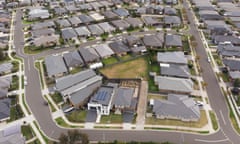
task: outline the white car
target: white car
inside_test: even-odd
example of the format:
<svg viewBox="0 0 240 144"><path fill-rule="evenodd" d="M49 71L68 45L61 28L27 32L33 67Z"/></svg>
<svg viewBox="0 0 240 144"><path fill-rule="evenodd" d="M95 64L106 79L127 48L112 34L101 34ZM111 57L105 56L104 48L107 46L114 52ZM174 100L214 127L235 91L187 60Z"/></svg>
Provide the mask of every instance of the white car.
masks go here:
<svg viewBox="0 0 240 144"><path fill-rule="evenodd" d="M210 64L211 61L210 56L209 58L208 56L207 60Z"/></svg>
<svg viewBox="0 0 240 144"><path fill-rule="evenodd" d="M28 85L27 81L24 81L24 85L27 86Z"/></svg>

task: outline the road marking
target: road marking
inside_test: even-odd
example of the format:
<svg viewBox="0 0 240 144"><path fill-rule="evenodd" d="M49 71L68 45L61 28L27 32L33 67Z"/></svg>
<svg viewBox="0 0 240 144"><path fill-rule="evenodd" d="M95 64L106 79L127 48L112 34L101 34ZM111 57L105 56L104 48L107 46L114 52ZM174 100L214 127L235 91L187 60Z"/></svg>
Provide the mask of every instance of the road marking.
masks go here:
<svg viewBox="0 0 240 144"><path fill-rule="evenodd" d="M223 115L222 111L220 109L220 114L222 118L224 125L226 125L226 122Z"/></svg>
<svg viewBox="0 0 240 144"><path fill-rule="evenodd" d="M30 71L30 60L28 58L28 71Z"/></svg>
<svg viewBox="0 0 240 144"><path fill-rule="evenodd" d="M181 133L181 138L183 144L185 142L184 135L185 134Z"/></svg>
<svg viewBox="0 0 240 144"><path fill-rule="evenodd" d="M229 141L229 139L215 140L207 140L195 139L195 141L207 143L217 143L227 141Z"/></svg>

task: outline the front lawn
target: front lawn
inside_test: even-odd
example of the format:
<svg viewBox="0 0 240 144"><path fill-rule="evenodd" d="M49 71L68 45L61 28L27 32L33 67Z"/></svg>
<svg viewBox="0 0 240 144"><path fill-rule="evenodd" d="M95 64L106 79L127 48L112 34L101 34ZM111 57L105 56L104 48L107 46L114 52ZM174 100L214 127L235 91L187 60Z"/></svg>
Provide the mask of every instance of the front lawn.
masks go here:
<svg viewBox="0 0 240 144"><path fill-rule="evenodd" d="M12 78L12 82L10 86L9 91L16 90L20 89L19 88L19 80L18 76L14 75Z"/></svg>
<svg viewBox="0 0 240 144"><path fill-rule="evenodd" d="M102 60L103 64L106 65L110 65L118 62L117 58L116 58L112 56L113 57L106 58Z"/></svg>
<svg viewBox="0 0 240 144"><path fill-rule="evenodd" d="M63 99L60 93L55 92L54 94L50 94L51 97L56 104L57 104L63 101Z"/></svg>
<svg viewBox="0 0 240 144"><path fill-rule="evenodd" d="M111 113L110 115L106 116L107 115L103 115L102 114L100 123L107 124L111 124L122 123L123 121L123 116L122 115L114 114Z"/></svg>
<svg viewBox="0 0 240 144"><path fill-rule="evenodd" d="M35 136L35 135L30 125L25 125L21 126L21 131L23 135L26 139L27 140L29 140Z"/></svg>
<svg viewBox="0 0 240 144"><path fill-rule="evenodd" d="M66 114L67 119L72 122L75 122L84 123L87 115L87 111L83 110L76 110L68 114Z"/></svg>

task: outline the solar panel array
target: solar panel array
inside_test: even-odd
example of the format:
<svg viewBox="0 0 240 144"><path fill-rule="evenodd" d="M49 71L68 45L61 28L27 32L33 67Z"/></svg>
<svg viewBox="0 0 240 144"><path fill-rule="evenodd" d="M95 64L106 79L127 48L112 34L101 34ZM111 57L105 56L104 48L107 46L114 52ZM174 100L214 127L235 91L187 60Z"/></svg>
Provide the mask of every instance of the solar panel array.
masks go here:
<svg viewBox="0 0 240 144"><path fill-rule="evenodd" d="M98 93L96 99L96 100L101 101L105 101L107 97L108 93L107 91L101 91L99 92Z"/></svg>

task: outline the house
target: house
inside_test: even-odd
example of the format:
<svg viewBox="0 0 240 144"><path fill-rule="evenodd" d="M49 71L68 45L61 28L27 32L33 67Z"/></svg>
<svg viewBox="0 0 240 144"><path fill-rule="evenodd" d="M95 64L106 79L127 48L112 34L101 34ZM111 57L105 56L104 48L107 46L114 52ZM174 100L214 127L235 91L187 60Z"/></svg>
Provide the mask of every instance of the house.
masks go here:
<svg viewBox="0 0 240 144"><path fill-rule="evenodd" d="M220 16L218 12L214 10L200 10L199 12L199 16L201 21L208 20L223 20L225 19L221 16Z"/></svg>
<svg viewBox="0 0 240 144"><path fill-rule="evenodd" d="M153 101L153 109L152 107L153 114L156 118L161 119L174 119L183 121L188 122L193 121L197 121L199 120L201 115L200 111L199 106L195 104L195 102L193 98L190 98L186 95L180 95L172 94L168 94L167 100L161 100L157 99Z"/></svg>
<svg viewBox="0 0 240 144"><path fill-rule="evenodd" d="M55 7L54 10L55 15L59 15L60 16L65 15L69 12L65 9L67 8L59 7Z"/></svg>
<svg viewBox="0 0 240 144"><path fill-rule="evenodd" d="M71 40L75 38L77 38L78 35L77 34L74 30L73 28L65 28L61 30L61 32L62 36L65 41Z"/></svg>
<svg viewBox="0 0 240 144"><path fill-rule="evenodd" d="M219 44L226 42L231 42L232 45L236 46L240 46L240 38L236 37L237 36L225 35L214 35L216 36L212 36L212 39L213 43L218 45Z"/></svg>
<svg viewBox="0 0 240 144"><path fill-rule="evenodd" d="M138 13L141 12L139 13L146 14L150 14L154 15L152 14L162 15L163 13L163 6L159 5L151 4L153 5L149 5L146 7L143 7L138 9ZM145 10L143 9L145 8Z"/></svg>
<svg viewBox="0 0 240 144"><path fill-rule="evenodd" d="M3 74L5 74L10 73L13 67L12 63L2 63L4 64L0 64L0 75Z"/></svg>
<svg viewBox="0 0 240 144"><path fill-rule="evenodd" d="M93 7L88 3L83 3L85 4L81 4L77 7L79 7L81 11L89 11L93 10Z"/></svg>
<svg viewBox="0 0 240 144"><path fill-rule="evenodd" d="M113 103L114 113L117 114L121 114L126 111L133 112L135 112L136 107L137 103L136 98L132 97L134 96L134 93L135 89L134 88L126 87L119 87L116 92L115 96L114 97Z"/></svg>
<svg viewBox="0 0 240 144"><path fill-rule="evenodd" d="M163 76L175 77L184 78L190 78L191 74L190 75L189 69L187 65L169 64L168 64L160 63L160 74Z"/></svg>
<svg viewBox="0 0 240 144"><path fill-rule="evenodd" d="M116 30L115 27L114 27L107 22L102 22L104 23L98 23L98 26L106 33L110 33Z"/></svg>
<svg viewBox="0 0 240 144"><path fill-rule="evenodd" d="M95 21L92 17L91 17L87 15L83 14L79 16L80 19L83 23L88 24Z"/></svg>
<svg viewBox="0 0 240 144"><path fill-rule="evenodd" d="M65 53L64 52L63 57L65 61L66 65L70 70L74 68L75 67L82 66L84 63L78 51L72 51L74 52Z"/></svg>
<svg viewBox="0 0 240 144"><path fill-rule="evenodd" d="M125 37L124 42L126 44L130 47L134 46L135 45L140 44L140 38L136 37L138 36L131 35L129 35Z"/></svg>
<svg viewBox="0 0 240 144"><path fill-rule="evenodd" d="M70 22L66 19L58 19L60 20L56 20L56 23L60 26L58 27L63 28L70 27L71 26Z"/></svg>
<svg viewBox="0 0 240 144"><path fill-rule="evenodd" d="M105 6L98 2L92 2L90 3L94 10L99 11L99 9L104 7Z"/></svg>
<svg viewBox="0 0 240 144"><path fill-rule="evenodd" d="M234 46L231 44L219 44L217 48L217 53L223 57L240 57L240 46Z"/></svg>
<svg viewBox="0 0 240 144"><path fill-rule="evenodd" d="M77 32L78 37L87 37L91 36L91 32L88 30L86 26L80 26L82 27L75 28L76 34Z"/></svg>
<svg viewBox="0 0 240 144"><path fill-rule="evenodd" d="M106 18L102 15L98 13L94 12L93 13L89 13L90 18L91 17L96 21L101 21L105 19Z"/></svg>
<svg viewBox="0 0 240 144"><path fill-rule="evenodd" d="M117 88L110 86L101 86L98 90L90 100L88 104L88 108L89 110L95 108L97 112L97 114L104 115L109 115L110 113L110 109L111 111L112 105L113 97L115 93L115 89Z"/></svg>
<svg viewBox="0 0 240 144"><path fill-rule="evenodd" d="M5 99L0 99L0 122L6 121L6 120L10 119L10 113L11 103L11 99L7 98L3 98Z"/></svg>
<svg viewBox="0 0 240 144"><path fill-rule="evenodd" d="M100 57L99 56L95 50L96 49L90 48L79 48L79 51L85 63L88 64L93 63L99 61Z"/></svg>
<svg viewBox="0 0 240 144"><path fill-rule="evenodd" d="M158 52L157 55L157 61L160 63L174 64L187 65L188 62L186 57L185 57L183 52L179 51L180 52Z"/></svg>
<svg viewBox="0 0 240 144"><path fill-rule="evenodd" d="M106 44L100 44L102 45L98 45L94 47L94 48L98 54L101 58L106 58L112 56L114 53L112 49Z"/></svg>
<svg viewBox="0 0 240 144"><path fill-rule="evenodd" d="M56 79L56 85L55 87L56 91L60 92L63 97L64 101L67 101L67 98L75 108L79 108L80 107L87 102L90 96L99 88L102 83L102 77L97 75L96 74L93 70L89 69L88 69L86 70L85 70L75 74L66 76L61 78Z"/></svg>
<svg viewBox="0 0 240 144"><path fill-rule="evenodd" d="M178 78L172 77L159 76L155 76L154 79L155 84L158 85L158 88L160 92L166 93L170 93L185 94L191 94L193 91L193 85L194 85L192 81L189 79Z"/></svg>
<svg viewBox="0 0 240 144"><path fill-rule="evenodd" d="M32 31L31 32L32 37L35 38L43 36L50 36L54 34L55 32L56 31L52 28L48 28L44 29L40 29Z"/></svg>
<svg viewBox="0 0 240 144"><path fill-rule="evenodd" d="M49 10L43 9L41 7L39 8L31 8L28 14L28 20L44 19L46 19L50 17L50 15L48 11Z"/></svg>
<svg viewBox="0 0 240 144"><path fill-rule="evenodd" d="M74 5L69 5L65 6L66 10L71 14L73 14L80 10L81 9L77 7L73 4Z"/></svg>
<svg viewBox="0 0 240 144"><path fill-rule="evenodd" d="M164 34L162 33L158 33L154 35L144 35L143 39L143 43L144 43L146 47L153 48L161 48L163 47L164 39Z"/></svg>
<svg viewBox="0 0 240 144"><path fill-rule="evenodd" d="M220 35L231 34L232 32L231 28L223 21L219 20L215 21L217 20L206 20L205 19L204 24L207 28L208 30L207 32L212 35L214 34L216 35Z"/></svg>
<svg viewBox="0 0 240 144"><path fill-rule="evenodd" d="M181 25L181 21L179 17L177 16L164 16L164 19L163 20L166 27L177 27Z"/></svg>
<svg viewBox="0 0 240 144"><path fill-rule="evenodd" d="M53 21L49 21L45 22L39 22L32 25L31 28L33 30L43 29L50 28L55 28L55 25Z"/></svg>
<svg viewBox="0 0 240 144"><path fill-rule="evenodd" d="M168 5L176 5L178 2L178 0L165 0L165 3Z"/></svg>
<svg viewBox="0 0 240 144"><path fill-rule="evenodd" d="M119 16L110 10L106 10L108 11L105 11L102 13L106 19L111 20L119 18L117 17Z"/></svg>
<svg viewBox="0 0 240 144"><path fill-rule="evenodd" d="M50 56L46 56L45 59L45 63L48 77L58 77L62 76L68 72L66 66L62 57L63 56L57 55L48 55Z"/></svg>
<svg viewBox="0 0 240 144"><path fill-rule="evenodd" d="M131 25L124 20L115 20L110 22L114 25L112 26L114 26L119 30L125 30Z"/></svg>
<svg viewBox="0 0 240 144"><path fill-rule="evenodd" d="M177 13L176 9L168 6L164 7L164 14L167 15L177 15Z"/></svg>
<svg viewBox="0 0 240 144"><path fill-rule="evenodd" d="M116 54L119 56L126 55L129 51L130 53L130 49L122 42L120 41L117 41L109 43L109 46L114 52Z"/></svg>
<svg viewBox="0 0 240 144"><path fill-rule="evenodd" d="M129 17L124 20L129 23L132 27L142 27L143 25L143 23L140 19L136 18Z"/></svg>
<svg viewBox="0 0 240 144"><path fill-rule="evenodd" d="M161 22L157 19L151 16L144 16L142 17L145 24L145 25L150 26L157 26L162 24L162 22Z"/></svg>
<svg viewBox="0 0 240 144"><path fill-rule="evenodd" d="M240 61L238 60L227 59L223 59L223 60L224 65L228 68L229 71L240 71Z"/></svg>
<svg viewBox="0 0 240 144"><path fill-rule="evenodd" d="M127 17L130 15L128 11L129 10L127 10L123 8L119 8L112 11L118 15L118 16L122 18Z"/></svg>
<svg viewBox="0 0 240 144"><path fill-rule="evenodd" d="M166 35L165 36L165 46L168 47L176 47L181 48L183 46L181 36L179 35L168 34Z"/></svg>
<svg viewBox="0 0 240 144"><path fill-rule="evenodd" d="M81 25L80 24L83 22L76 16L68 18L69 21L73 27L77 27Z"/></svg>
<svg viewBox="0 0 240 144"><path fill-rule="evenodd" d="M95 36L99 36L105 32L96 24L91 24L93 25L88 25L88 29L90 30L91 34Z"/></svg>
<svg viewBox="0 0 240 144"><path fill-rule="evenodd" d="M19 124L13 124L15 125L10 125L0 131L0 143L3 144L25 144L25 139L21 132L21 125Z"/></svg>
<svg viewBox="0 0 240 144"><path fill-rule="evenodd" d="M55 35L46 36L42 36L35 38L31 41L30 40L30 44L35 46L38 47L43 46L45 47L54 46L58 43L59 39L59 35L57 35L53 34Z"/></svg>

